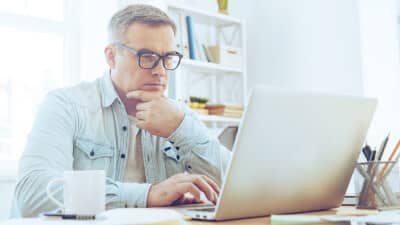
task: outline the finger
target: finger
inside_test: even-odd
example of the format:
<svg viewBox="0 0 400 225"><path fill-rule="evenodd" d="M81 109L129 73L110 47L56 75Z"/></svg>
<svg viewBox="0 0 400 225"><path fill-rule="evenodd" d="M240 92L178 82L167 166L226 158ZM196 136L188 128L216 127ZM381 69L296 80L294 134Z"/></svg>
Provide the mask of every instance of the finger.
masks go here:
<svg viewBox="0 0 400 225"><path fill-rule="evenodd" d="M177 205L183 204L184 200L185 202L185 197L183 194L181 197L174 201L171 205L174 205L172 206Z"/></svg>
<svg viewBox="0 0 400 225"><path fill-rule="evenodd" d="M153 103L149 102L146 102L142 103L138 103L136 106L136 110L139 111L149 111L151 108L151 104Z"/></svg>
<svg viewBox="0 0 400 225"><path fill-rule="evenodd" d="M204 175L203 176L203 177L207 182L219 196L220 190L220 189L218 185L211 179L208 177Z"/></svg>
<svg viewBox="0 0 400 225"><path fill-rule="evenodd" d="M206 195L207 199L215 203L217 199L216 198L217 194L211 186L207 182L203 177L202 175L195 175L187 174L183 174L177 177L179 183L180 182L188 182L192 183Z"/></svg>
<svg viewBox="0 0 400 225"><path fill-rule="evenodd" d="M182 200L184 201L180 204L189 204L200 203L204 203L200 198L200 201L195 201L197 200L192 197L186 197Z"/></svg>
<svg viewBox="0 0 400 225"><path fill-rule="evenodd" d="M195 185L199 187L200 190L204 193L208 200L214 203L216 203L217 197L215 196L218 196L217 192L215 192L213 188L207 182L202 176L198 176L194 181Z"/></svg>
<svg viewBox="0 0 400 225"><path fill-rule="evenodd" d="M162 95L164 94L157 92L152 92L139 90L135 90L135 91L128 92L126 96L127 96L128 99L138 99L144 102L145 102L151 101L157 99L164 96Z"/></svg>
<svg viewBox="0 0 400 225"><path fill-rule="evenodd" d="M200 196L201 194L201 190L192 183L191 182L188 182L184 183L178 183L177 186L177 190L181 195L185 195L188 191L191 194L196 201L200 201L201 200Z"/></svg>
<svg viewBox="0 0 400 225"><path fill-rule="evenodd" d="M143 111L139 111L138 113L137 111L135 116L138 120L145 121L147 117L148 113L149 112Z"/></svg>
<svg viewBox="0 0 400 225"><path fill-rule="evenodd" d="M199 203L205 203L202 200L198 201L196 201L194 197L191 194L190 196L186 194L182 196L171 204L174 205L188 204Z"/></svg>
<svg viewBox="0 0 400 225"><path fill-rule="evenodd" d="M135 125L140 129L145 129L146 128L145 121L146 120L142 120L135 118Z"/></svg>

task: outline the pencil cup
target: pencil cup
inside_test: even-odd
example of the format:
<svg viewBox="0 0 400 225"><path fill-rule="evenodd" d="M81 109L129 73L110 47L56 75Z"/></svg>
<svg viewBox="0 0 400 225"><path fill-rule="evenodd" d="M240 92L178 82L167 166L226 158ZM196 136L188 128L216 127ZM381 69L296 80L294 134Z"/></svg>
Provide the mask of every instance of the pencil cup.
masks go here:
<svg viewBox="0 0 400 225"><path fill-rule="evenodd" d="M400 176L399 172L398 161L375 161L371 162L358 163L356 167L355 178L355 189L359 194L357 208L362 209L376 209L380 210L400 208Z"/></svg>

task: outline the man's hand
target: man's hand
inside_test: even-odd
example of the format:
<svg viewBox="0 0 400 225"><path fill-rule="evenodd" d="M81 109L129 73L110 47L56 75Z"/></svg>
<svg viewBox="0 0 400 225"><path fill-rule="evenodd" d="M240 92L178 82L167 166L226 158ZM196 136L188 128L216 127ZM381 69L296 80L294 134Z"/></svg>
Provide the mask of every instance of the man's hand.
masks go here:
<svg viewBox="0 0 400 225"><path fill-rule="evenodd" d="M203 175L197 175L182 173L173 176L164 181L157 184L152 185L149 191L147 202L147 207L153 207L168 206L174 204L198 203L202 203L200 196L202 191L204 193L208 200L216 204L217 199L219 194L219 189L218 185L209 178Z"/></svg>
<svg viewBox="0 0 400 225"><path fill-rule="evenodd" d="M151 92L138 90L127 93L127 98L133 99L132 98L140 100L143 103L138 103L136 107L136 126L139 128L144 129L154 135L166 138L170 136L179 126L183 119L184 115L176 106L158 92Z"/></svg>

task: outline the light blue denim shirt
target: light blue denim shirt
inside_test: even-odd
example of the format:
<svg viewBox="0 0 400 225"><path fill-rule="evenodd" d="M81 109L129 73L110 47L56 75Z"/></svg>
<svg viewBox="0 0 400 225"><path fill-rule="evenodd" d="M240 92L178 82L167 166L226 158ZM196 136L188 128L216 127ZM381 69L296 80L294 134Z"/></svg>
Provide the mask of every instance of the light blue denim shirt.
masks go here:
<svg viewBox="0 0 400 225"><path fill-rule="evenodd" d="M117 94L112 83L109 72L102 77L92 82L80 84L74 87L56 90L49 94L39 110L28 139L26 148L20 161L11 217L29 217L36 216L42 212L53 210L57 208L46 195L46 187L49 181L57 177L62 177L65 170L83 170L98 169L106 171L106 208L129 207L146 207L148 192L151 184L159 182L177 173L187 172L207 175L221 186L224 171L231 155L230 151L221 145L218 140L210 136L208 130L192 111L183 104L170 99L186 114L180 125L170 137L166 138L157 137L142 129L141 137L146 183L124 183L123 179L128 157L130 134L129 120L125 108ZM58 186L57 198L62 201L62 186Z"/></svg>

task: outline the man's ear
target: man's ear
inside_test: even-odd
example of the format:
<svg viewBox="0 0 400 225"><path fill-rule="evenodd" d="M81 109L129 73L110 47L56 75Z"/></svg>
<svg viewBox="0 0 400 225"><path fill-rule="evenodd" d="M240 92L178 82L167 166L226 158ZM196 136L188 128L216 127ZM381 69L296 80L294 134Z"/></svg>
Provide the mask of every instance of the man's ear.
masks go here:
<svg viewBox="0 0 400 225"><path fill-rule="evenodd" d="M104 52L107 63L111 69L115 69L115 57L116 55L115 48L114 48L111 46L107 46L104 50Z"/></svg>

